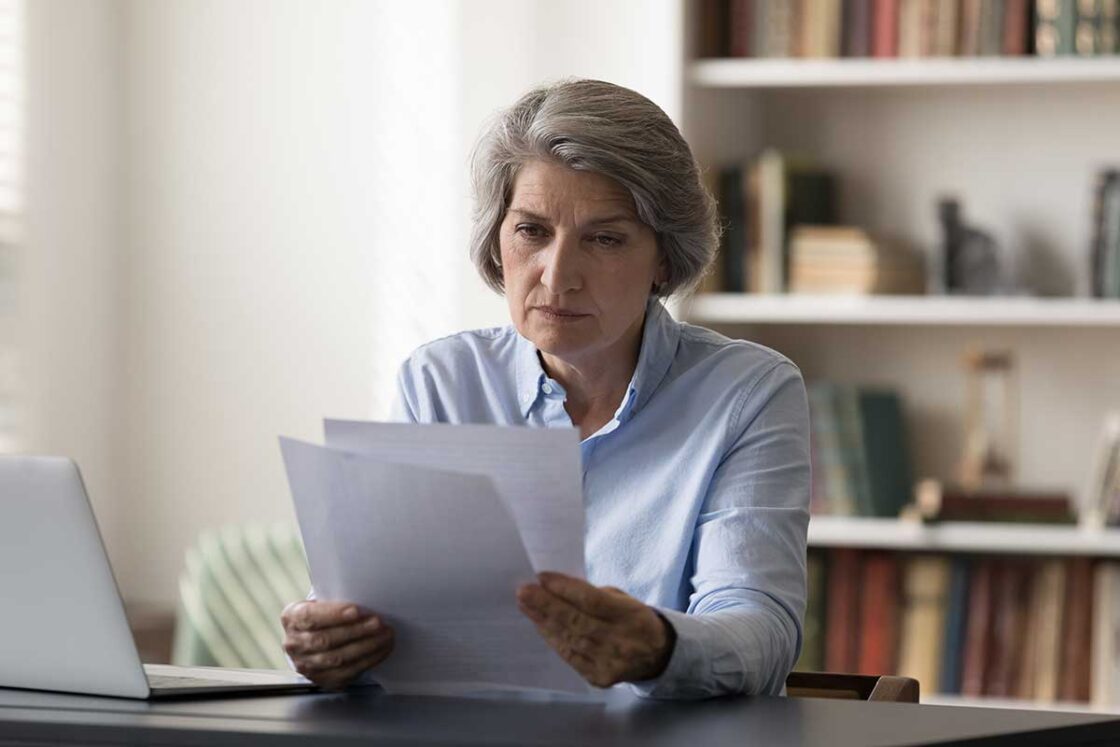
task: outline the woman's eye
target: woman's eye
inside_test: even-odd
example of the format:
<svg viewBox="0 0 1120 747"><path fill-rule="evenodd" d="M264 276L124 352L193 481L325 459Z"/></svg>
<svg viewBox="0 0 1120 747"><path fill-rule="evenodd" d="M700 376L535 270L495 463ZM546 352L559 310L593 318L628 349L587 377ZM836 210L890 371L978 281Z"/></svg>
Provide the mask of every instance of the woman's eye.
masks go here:
<svg viewBox="0 0 1120 747"><path fill-rule="evenodd" d="M618 246L622 244L622 240L617 237L605 234L598 234L593 237L594 243L605 248L610 248Z"/></svg>
<svg viewBox="0 0 1120 747"><path fill-rule="evenodd" d="M515 229L516 233L530 239L542 238L545 234L543 229L541 226L532 224L518 224Z"/></svg>

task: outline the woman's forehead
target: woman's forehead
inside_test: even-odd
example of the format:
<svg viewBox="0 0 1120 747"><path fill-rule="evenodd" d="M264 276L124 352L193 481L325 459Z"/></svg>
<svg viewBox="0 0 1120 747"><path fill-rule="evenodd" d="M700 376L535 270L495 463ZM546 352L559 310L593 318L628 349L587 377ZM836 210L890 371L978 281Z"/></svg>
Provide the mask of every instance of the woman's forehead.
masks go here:
<svg viewBox="0 0 1120 747"><path fill-rule="evenodd" d="M511 211L530 212L544 217L556 212L603 213L619 216L625 219L636 219L636 212L631 194L615 180L598 173L573 169L566 166L533 160L522 167L515 178L509 207Z"/></svg>

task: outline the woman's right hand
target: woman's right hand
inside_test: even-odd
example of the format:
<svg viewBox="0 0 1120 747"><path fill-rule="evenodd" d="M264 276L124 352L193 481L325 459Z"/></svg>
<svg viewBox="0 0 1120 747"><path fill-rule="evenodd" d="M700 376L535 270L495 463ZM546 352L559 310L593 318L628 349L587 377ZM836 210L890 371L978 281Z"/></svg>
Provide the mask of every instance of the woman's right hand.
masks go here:
<svg viewBox="0 0 1120 747"><path fill-rule="evenodd" d="M280 615L285 634L283 646L297 671L317 685L326 689L339 690L344 688L363 672L380 663L391 653L394 642L393 630L374 613L361 609L354 603L308 600L288 604Z"/></svg>

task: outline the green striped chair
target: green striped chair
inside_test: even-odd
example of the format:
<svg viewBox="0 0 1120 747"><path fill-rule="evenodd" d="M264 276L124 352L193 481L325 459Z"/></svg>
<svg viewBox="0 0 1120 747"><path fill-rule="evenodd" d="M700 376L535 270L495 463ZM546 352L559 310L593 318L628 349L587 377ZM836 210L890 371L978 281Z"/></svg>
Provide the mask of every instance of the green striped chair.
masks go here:
<svg viewBox="0 0 1120 747"><path fill-rule="evenodd" d="M283 632L279 619L282 608L291 601L304 599L310 585L305 556L297 527L288 523L270 526L238 525L203 532L186 554L185 565L179 581L180 600L173 643L172 662L179 665L279 669L289 668L282 647Z"/></svg>

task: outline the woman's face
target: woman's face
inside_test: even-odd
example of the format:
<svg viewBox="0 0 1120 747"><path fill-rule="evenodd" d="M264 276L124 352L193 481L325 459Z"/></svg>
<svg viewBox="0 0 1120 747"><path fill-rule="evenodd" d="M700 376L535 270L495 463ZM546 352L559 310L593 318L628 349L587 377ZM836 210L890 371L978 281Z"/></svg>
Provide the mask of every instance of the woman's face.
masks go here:
<svg viewBox="0 0 1120 747"><path fill-rule="evenodd" d="M655 232L639 220L630 193L610 178L545 161L529 161L519 170L499 237L505 292L512 320L519 333L546 353L573 364L603 355L632 354L632 346L640 336L645 306L653 285L664 281L665 271L659 260Z"/></svg>

